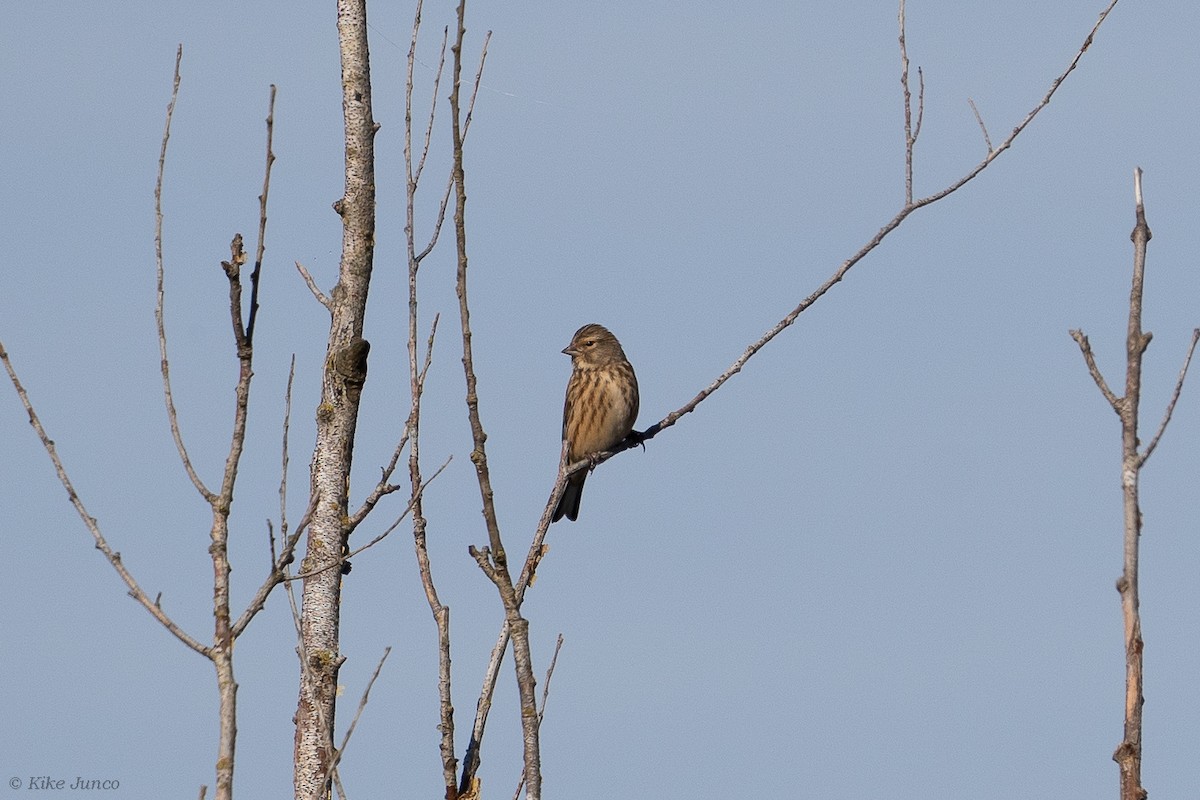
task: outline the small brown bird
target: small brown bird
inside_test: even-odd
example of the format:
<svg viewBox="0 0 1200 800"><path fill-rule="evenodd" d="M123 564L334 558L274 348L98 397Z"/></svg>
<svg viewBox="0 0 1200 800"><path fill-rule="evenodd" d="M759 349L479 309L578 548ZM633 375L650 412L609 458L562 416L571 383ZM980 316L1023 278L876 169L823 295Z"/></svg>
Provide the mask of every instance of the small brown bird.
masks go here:
<svg viewBox="0 0 1200 800"><path fill-rule="evenodd" d="M567 464L573 463L593 454L611 449L631 433L639 408L639 393L635 373L616 337L600 324L587 324L576 332L569 346L561 352L571 357L573 369L567 388L564 407L563 436L568 445ZM577 520L583 487L589 470L582 470L570 476L564 493L554 513L552 521L557 521L565 516L572 521Z"/></svg>

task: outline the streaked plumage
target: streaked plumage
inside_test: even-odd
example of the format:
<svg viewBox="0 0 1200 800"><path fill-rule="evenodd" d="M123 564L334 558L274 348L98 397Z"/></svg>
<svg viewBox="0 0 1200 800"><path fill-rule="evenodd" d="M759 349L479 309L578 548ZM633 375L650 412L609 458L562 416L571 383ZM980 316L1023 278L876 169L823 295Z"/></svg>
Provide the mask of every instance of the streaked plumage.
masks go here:
<svg viewBox="0 0 1200 800"><path fill-rule="evenodd" d="M568 444L568 463L576 462L592 454L609 450L623 440L632 430L638 413L639 399L636 375L616 337L600 324L588 324L579 329L563 352L571 357L573 369L567 388L564 407L563 438ZM570 477L564 494L554 513L553 522L565 517L573 521L577 519L582 491L589 470L581 470Z"/></svg>

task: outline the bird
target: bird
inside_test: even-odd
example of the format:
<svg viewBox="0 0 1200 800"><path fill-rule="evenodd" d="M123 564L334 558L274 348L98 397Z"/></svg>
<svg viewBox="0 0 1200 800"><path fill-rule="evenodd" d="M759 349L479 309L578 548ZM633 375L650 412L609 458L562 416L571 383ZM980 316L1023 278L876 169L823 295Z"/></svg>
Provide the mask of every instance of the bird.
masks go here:
<svg viewBox="0 0 1200 800"><path fill-rule="evenodd" d="M595 323L582 326L574 335L570 343L562 352L571 358L573 370L566 389L563 418L563 439L567 444L566 464L570 464L600 452L610 450L631 434L639 409L639 395L636 375L617 338L604 326ZM582 492L589 470L580 470L569 477L564 493L553 515L552 522L565 517L572 521L577 520Z"/></svg>

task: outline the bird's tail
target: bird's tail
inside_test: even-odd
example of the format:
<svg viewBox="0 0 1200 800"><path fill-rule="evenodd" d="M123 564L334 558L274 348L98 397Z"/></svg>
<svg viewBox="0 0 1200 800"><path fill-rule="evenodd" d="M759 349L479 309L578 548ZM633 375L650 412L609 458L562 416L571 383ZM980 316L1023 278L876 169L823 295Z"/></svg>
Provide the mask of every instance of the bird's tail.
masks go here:
<svg viewBox="0 0 1200 800"><path fill-rule="evenodd" d="M576 521L578 517L584 481L569 480L552 518L552 522L556 522L565 516L569 520Z"/></svg>

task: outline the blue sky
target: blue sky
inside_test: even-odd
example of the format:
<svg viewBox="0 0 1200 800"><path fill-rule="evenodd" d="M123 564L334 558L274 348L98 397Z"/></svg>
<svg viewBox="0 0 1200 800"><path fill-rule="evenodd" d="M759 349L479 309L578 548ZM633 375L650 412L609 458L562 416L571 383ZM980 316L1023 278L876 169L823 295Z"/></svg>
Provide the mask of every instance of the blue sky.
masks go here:
<svg viewBox="0 0 1200 800"><path fill-rule="evenodd" d="M590 479L579 523L558 524L526 606L539 673L564 635L542 737L547 797L714 796L1045 798L1115 796L1122 709L1120 437L1116 418L1094 386L1067 329L1083 327L1112 386L1122 385L1134 166L1144 167L1150 242L1143 439L1156 428L1199 314L1194 88L1200 8L1122 0L1069 80L1014 147L961 192L916 214L696 412L646 446L603 465ZM580 324L599 321L617 333L640 376L643 428L689 400L888 221L903 203L903 138L895 4L746 2L737 5L480 3L469 7L468 51L494 31L467 152L474 344L498 508L508 551L523 553L553 481L568 360L559 352ZM243 607L267 570L266 519L278 517L281 406L290 355L297 355L290 474L291 517L302 513L327 319L291 266L299 259L326 290L335 280L340 243L341 109L333 3L56 3L0 12L1 336L90 511L139 581L194 636L211 638L209 514L179 465L163 412L154 325L153 182L176 44L185 52L164 191L167 321L180 422L202 477L215 482L225 456L236 373L221 262L233 233L256 230L269 84L278 85L273 179L251 421L233 518L234 608ZM0 776L120 779L122 798L195 796L216 759L215 683L210 665L177 643L130 600L70 507L12 391L0 390L0 497L9 569L0 600L7 643ZM996 142L1020 121L1070 60L1103 6L1089 0L992 4L913 0L908 9L909 60L925 72L925 119L916 154L916 194L932 194L986 154L968 99L973 98ZM356 560L344 587L343 725L385 647L393 648L341 770L350 798L439 793L434 629L418 580L406 527ZM1142 611L1146 642L1145 785L1156 796L1186 796L1199 782L1200 561L1195 461L1200 415L1193 384L1143 475ZM460 753L502 609L466 548L486 541L470 461L450 248L441 247L423 268L422 325L443 314L423 419L426 469L454 460L427 492L431 558L451 620ZM373 342L352 484L361 498L389 456L407 413L402 161L403 81L412 6L372 6L379 197L378 245L366 335ZM277 594L239 642L238 795L265 798L289 793L297 669L288 603ZM520 772L520 738L511 668L504 669L480 771L488 794L509 796ZM449 4L426 4L417 93L425 101ZM434 151L421 218L426 228L446 164L444 143ZM374 537L402 508L392 502L356 534Z"/></svg>

